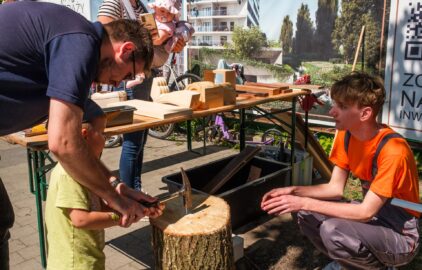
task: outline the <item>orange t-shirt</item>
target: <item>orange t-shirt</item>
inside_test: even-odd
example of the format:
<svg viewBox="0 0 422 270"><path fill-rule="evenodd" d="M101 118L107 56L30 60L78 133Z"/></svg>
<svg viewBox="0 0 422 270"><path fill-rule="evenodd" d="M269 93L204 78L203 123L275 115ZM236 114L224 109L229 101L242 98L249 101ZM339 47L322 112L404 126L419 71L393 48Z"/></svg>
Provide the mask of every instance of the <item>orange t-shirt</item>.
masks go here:
<svg viewBox="0 0 422 270"><path fill-rule="evenodd" d="M351 135L348 148L348 153L345 152L344 145L345 131L339 131L335 139L330 159L335 165L343 169L351 171L355 177L371 182L370 190L379 195L388 198L397 198L412 202L419 203L419 189L416 163L412 152L405 139L399 138L392 138L386 143L380 152L378 158L378 172L374 179L371 181L372 160L378 145L384 136L394 132L391 128L384 126L376 136L368 141L359 141ZM406 209L404 209L408 212L419 218L420 213Z"/></svg>

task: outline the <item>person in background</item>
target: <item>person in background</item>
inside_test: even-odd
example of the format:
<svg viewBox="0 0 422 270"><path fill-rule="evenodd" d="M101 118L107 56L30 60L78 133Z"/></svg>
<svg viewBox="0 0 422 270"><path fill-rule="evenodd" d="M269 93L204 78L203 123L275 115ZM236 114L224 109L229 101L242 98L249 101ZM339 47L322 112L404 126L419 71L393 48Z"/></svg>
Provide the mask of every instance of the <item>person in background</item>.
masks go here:
<svg viewBox="0 0 422 270"><path fill-rule="evenodd" d="M160 214L159 209L143 207L138 201L147 201L151 202L155 200L122 184L87 147L86 143L81 134L82 114L90 108L98 106L88 100L89 89L92 81L115 85L124 80L133 78L138 73L150 73L153 53L153 45L149 32L137 23L127 20L119 20L106 25L90 22L77 13L66 7L49 3L29 1L21 1L0 6L0 137L40 124L48 118L48 147L71 177L103 199L115 211L121 214L121 225L126 228L146 215ZM0 262L2 269L8 269L8 249L9 229L13 224L13 209L6 190L0 183Z"/></svg>
<svg viewBox="0 0 422 270"><path fill-rule="evenodd" d="M142 190L141 177L144 149L148 134L148 130L147 130L123 134L122 152L121 153L119 168L119 175L126 185L137 190ZM148 12L141 2L136 0L103 0L98 13L98 21L104 24L121 18L130 19L129 15L124 5L124 1L131 6L135 14L136 18L138 18L140 14ZM142 76L139 76L139 82L134 84L133 88L126 89L128 95L128 99L150 100L150 95L153 78L148 78L142 81ZM163 46L154 46L154 57L152 67L155 68L161 67L165 62L169 56ZM180 52L186 44L183 39L179 39L173 48L173 52Z"/></svg>
<svg viewBox="0 0 422 270"><path fill-rule="evenodd" d="M411 261L419 250L419 213L390 204L393 197L412 202L419 203L419 190L416 163L411 150L405 139L400 136L389 127L376 121L377 116L385 100L385 89L381 79L364 73L353 73L334 83L331 89L333 104L330 114L334 119L338 133L335 138L330 158L335 165L329 183L311 186L291 186L272 190L263 196L261 204L262 209L270 214L281 214L297 212L298 222L301 231L313 244L316 248L334 261L323 269L385 269L389 267L405 265ZM363 202L347 202L341 201L345 185L350 173L362 180Z"/></svg>
<svg viewBox="0 0 422 270"><path fill-rule="evenodd" d="M105 256L103 251L105 244L104 229L113 226L123 226L119 213L108 207L104 203L99 197L77 182L67 173L59 162L52 171L49 184L45 211L45 215L48 249L48 256L47 269L65 269L69 270L76 269L94 269L98 270L105 269ZM106 123L105 114L101 115L91 115L87 116L82 126L81 134L87 144L88 148L95 156L99 158L104 147L105 140L103 134Z"/></svg>

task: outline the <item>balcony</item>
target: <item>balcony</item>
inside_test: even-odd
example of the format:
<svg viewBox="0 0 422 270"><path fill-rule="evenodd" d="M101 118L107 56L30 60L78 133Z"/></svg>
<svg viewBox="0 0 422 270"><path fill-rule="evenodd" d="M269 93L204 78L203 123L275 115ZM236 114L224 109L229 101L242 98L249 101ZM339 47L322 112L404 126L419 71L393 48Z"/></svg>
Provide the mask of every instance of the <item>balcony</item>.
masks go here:
<svg viewBox="0 0 422 270"><path fill-rule="evenodd" d="M245 17L245 15L239 14L240 12L240 10L232 9L226 10L228 9L212 10L197 10L191 9L193 10L188 11L189 17L190 18L208 17L217 16L228 16Z"/></svg>
<svg viewBox="0 0 422 270"><path fill-rule="evenodd" d="M191 41L187 44L190 46L205 46L220 47L224 46L227 42L218 42L214 41L198 40L193 40L195 41Z"/></svg>
<svg viewBox="0 0 422 270"><path fill-rule="evenodd" d="M211 26L202 26L194 27L195 31L199 33L204 32L231 32L235 29L230 29L230 27L229 26L213 25Z"/></svg>

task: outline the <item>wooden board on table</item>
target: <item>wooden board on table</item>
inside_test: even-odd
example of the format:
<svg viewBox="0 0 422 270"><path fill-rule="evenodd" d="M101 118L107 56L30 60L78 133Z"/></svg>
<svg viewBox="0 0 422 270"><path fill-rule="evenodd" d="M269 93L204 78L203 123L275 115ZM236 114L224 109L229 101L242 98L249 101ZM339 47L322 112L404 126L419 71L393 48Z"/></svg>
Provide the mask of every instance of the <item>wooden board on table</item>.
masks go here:
<svg viewBox="0 0 422 270"><path fill-rule="evenodd" d="M240 92L255 93L264 94L268 94L268 96L272 96L277 95L281 93L281 89L279 88L272 88L257 86L246 85L242 85L236 84L236 91Z"/></svg>
<svg viewBox="0 0 422 270"><path fill-rule="evenodd" d="M281 94L282 93L287 93L292 92L292 89L290 89L289 84L285 83L264 83L250 82L246 81L245 84L246 85L250 86L267 87L265 88L280 89Z"/></svg>
<svg viewBox="0 0 422 270"><path fill-rule="evenodd" d="M214 194L242 168L260 151L261 147L257 147L245 146L247 147L236 156L215 176L208 182L202 190L203 191L209 194Z"/></svg>
<svg viewBox="0 0 422 270"><path fill-rule="evenodd" d="M108 104L108 106L119 106L126 105L131 106L136 108L135 114L145 116L161 119L166 119L171 117L191 115L192 113L192 109L183 107L165 104L147 101L134 99L130 100Z"/></svg>
<svg viewBox="0 0 422 270"><path fill-rule="evenodd" d="M198 92L186 90L179 90L181 91L177 91L166 93L164 93L158 96L154 101L159 103L168 104L174 105L186 108L190 108L194 110L200 106L200 93Z"/></svg>
<svg viewBox="0 0 422 270"><path fill-rule="evenodd" d="M307 84L297 85L291 84L290 83L289 88L293 89L310 90L312 91L313 90L323 89L324 87L320 85L315 85Z"/></svg>

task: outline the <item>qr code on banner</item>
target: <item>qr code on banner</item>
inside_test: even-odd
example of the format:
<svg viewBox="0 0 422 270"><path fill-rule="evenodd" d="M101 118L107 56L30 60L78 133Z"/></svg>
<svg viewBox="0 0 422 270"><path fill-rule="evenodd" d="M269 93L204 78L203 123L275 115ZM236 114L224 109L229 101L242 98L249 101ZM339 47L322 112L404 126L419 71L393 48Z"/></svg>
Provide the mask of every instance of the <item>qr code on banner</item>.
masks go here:
<svg viewBox="0 0 422 270"><path fill-rule="evenodd" d="M406 30L406 39L405 56L405 60L422 60L422 3L418 2L410 1L409 4L410 15L407 21Z"/></svg>

